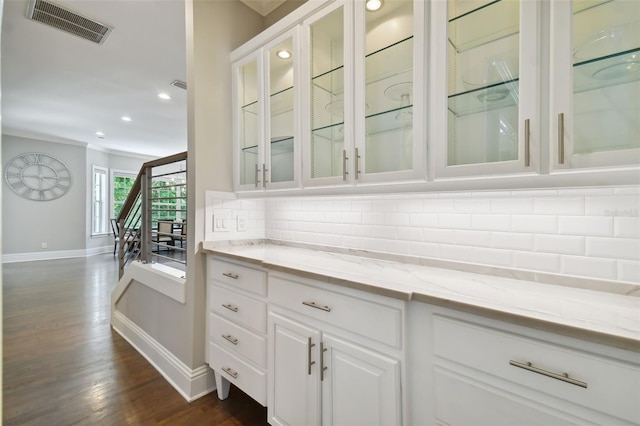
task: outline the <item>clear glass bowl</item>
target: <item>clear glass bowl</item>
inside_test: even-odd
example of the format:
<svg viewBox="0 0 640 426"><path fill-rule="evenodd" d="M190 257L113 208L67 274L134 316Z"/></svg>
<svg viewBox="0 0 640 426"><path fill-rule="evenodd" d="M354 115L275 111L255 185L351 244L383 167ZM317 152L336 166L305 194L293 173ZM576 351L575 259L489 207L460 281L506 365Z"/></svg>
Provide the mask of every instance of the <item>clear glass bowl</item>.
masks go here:
<svg viewBox="0 0 640 426"><path fill-rule="evenodd" d="M497 83L512 81L518 77L519 69L518 58L502 57L495 57L478 63L462 76L464 86L469 90L490 86Z"/></svg>

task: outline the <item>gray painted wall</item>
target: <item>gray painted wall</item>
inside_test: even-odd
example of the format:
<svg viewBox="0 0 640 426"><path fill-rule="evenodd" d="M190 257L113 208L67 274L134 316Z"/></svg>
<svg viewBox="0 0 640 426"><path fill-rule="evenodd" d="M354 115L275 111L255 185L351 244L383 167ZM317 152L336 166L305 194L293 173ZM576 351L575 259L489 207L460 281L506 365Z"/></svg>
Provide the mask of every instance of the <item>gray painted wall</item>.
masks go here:
<svg viewBox="0 0 640 426"><path fill-rule="evenodd" d="M113 249L113 237L109 235L98 237L91 237L91 174L93 165L120 170L138 171L143 163L152 158L128 157L126 155L109 153L89 148L80 144L76 145L59 143L7 135L2 135L2 167L15 156L28 152L40 152L48 154L59 159L69 167L72 175L72 186L68 193L56 200L42 202L26 200L13 192L2 178L2 254L13 254L70 251L80 251L77 255L83 255L85 250L103 247ZM43 241L47 243L47 249L42 248Z"/></svg>

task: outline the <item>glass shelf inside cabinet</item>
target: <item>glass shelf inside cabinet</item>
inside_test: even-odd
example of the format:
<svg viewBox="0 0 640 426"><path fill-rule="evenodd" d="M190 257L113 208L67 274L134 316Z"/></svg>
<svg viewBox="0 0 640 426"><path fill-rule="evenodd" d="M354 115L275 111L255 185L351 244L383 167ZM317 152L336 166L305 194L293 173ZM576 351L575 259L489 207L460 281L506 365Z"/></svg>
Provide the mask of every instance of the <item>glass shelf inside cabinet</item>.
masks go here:
<svg viewBox="0 0 640 426"><path fill-rule="evenodd" d="M241 108L243 112L247 112L252 114L257 115L258 109L258 102L256 101L254 101L252 102L241 107Z"/></svg>
<svg viewBox="0 0 640 426"><path fill-rule="evenodd" d="M603 57L575 63L574 66L574 92L582 92L635 81L640 80L640 47L633 49Z"/></svg>
<svg viewBox="0 0 640 426"><path fill-rule="evenodd" d="M328 93L335 95L341 95L344 91L344 66L340 66L323 73L316 76L312 77L312 84L316 87L320 88L324 90Z"/></svg>
<svg viewBox="0 0 640 426"><path fill-rule="evenodd" d="M272 138L271 143L271 151L272 155L287 153L293 152L293 137L287 136L277 137ZM258 145L254 145L248 147L242 148L243 153L258 154Z"/></svg>
<svg viewBox="0 0 640 426"><path fill-rule="evenodd" d="M378 81L411 71L413 63L413 35L383 48L370 53L366 55L366 84L368 85Z"/></svg>
<svg viewBox="0 0 640 426"><path fill-rule="evenodd" d="M366 116L367 124L366 123L367 133L370 135L377 134L383 132L389 132L400 129L407 128L412 128L413 109L413 105L406 105L406 106L383 112Z"/></svg>
<svg viewBox="0 0 640 426"><path fill-rule="evenodd" d="M478 1L459 0L450 2L449 21L449 41L458 53L519 33L519 2L512 0Z"/></svg>
<svg viewBox="0 0 640 426"><path fill-rule="evenodd" d="M506 82L501 82L477 89L467 91L449 96L448 101L448 109L457 116L460 116L482 112L518 105L519 101L518 79L514 79Z"/></svg>
<svg viewBox="0 0 640 426"><path fill-rule="evenodd" d="M344 140L344 122L329 125L312 130L313 137L319 137L334 142L338 142L342 143Z"/></svg>
<svg viewBox="0 0 640 426"><path fill-rule="evenodd" d="M272 116L281 114L293 110L293 87L289 87L285 89L275 93L271 95L270 107Z"/></svg>

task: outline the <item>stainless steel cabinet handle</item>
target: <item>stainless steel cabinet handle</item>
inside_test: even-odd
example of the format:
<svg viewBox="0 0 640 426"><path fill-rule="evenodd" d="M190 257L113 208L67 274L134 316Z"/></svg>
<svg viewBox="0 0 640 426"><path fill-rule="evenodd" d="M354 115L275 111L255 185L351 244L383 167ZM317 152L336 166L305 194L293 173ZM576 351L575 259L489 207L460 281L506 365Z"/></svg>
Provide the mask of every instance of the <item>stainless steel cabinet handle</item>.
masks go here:
<svg viewBox="0 0 640 426"><path fill-rule="evenodd" d="M324 371L328 369L329 368L325 366L324 359L324 352L328 351L327 350L324 346L323 342L321 340L320 345L320 365L321 381L325 380L324 379Z"/></svg>
<svg viewBox="0 0 640 426"><path fill-rule="evenodd" d="M238 279L239 277L239 275L231 273L222 273L222 275L233 279Z"/></svg>
<svg viewBox="0 0 640 426"><path fill-rule="evenodd" d="M222 337L234 345L237 345L238 343L238 339L233 337L233 336L229 334L225 335L223 333Z"/></svg>
<svg viewBox="0 0 640 426"><path fill-rule="evenodd" d="M347 163L348 159L346 150L343 150L343 181L347 181L346 180L348 174L347 167Z"/></svg>
<svg viewBox="0 0 640 426"><path fill-rule="evenodd" d="M235 378L239 377L238 376L238 373L230 368L228 367L222 367L222 370L232 377Z"/></svg>
<svg viewBox="0 0 640 426"><path fill-rule="evenodd" d="M222 304L223 307L230 310L234 312L238 312L238 307L234 306L230 304Z"/></svg>
<svg viewBox="0 0 640 426"><path fill-rule="evenodd" d="M564 113L559 113L558 116L558 163L563 165L565 160L564 156L565 152L564 145Z"/></svg>
<svg viewBox="0 0 640 426"><path fill-rule="evenodd" d="M316 345L312 343L312 339L310 336L308 339L308 375L311 375L311 366L315 364L315 361L311 361L312 353L312 348Z"/></svg>
<svg viewBox="0 0 640 426"><path fill-rule="evenodd" d="M258 164L256 164L255 167L255 178L254 176L255 187L258 188L260 182L258 178L260 170L258 166Z"/></svg>
<svg viewBox="0 0 640 426"><path fill-rule="evenodd" d="M355 178L356 180L359 178L360 170L360 159L359 150L356 146L355 151Z"/></svg>
<svg viewBox="0 0 640 426"><path fill-rule="evenodd" d="M533 366L531 362L526 362L524 363L512 360L510 360L509 363L511 365L517 367L539 374L565 382L575 385L580 387L587 388L587 383L582 381L577 380L569 377L567 373L558 374Z"/></svg>
<svg viewBox="0 0 640 426"><path fill-rule="evenodd" d="M302 304L310 307L322 310L328 312L332 311L331 310L328 306L320 305L319 305L312 301L303 301Z"/></svg>
<svg viewBox="0 0 640 426"><path fill-rule="evenodd" d="M526 119L524 123L524 163L525 167L530 167L530 119Z"/></svg>
<svg viewBox="0 0 640 426"><path fill-rule="evenodd" d="M263 188L266 188L267 179L266 175L267 176L268 169L266 169L266 165L264 163L263 166L263 170L262 168L263 178Z"/></svg>

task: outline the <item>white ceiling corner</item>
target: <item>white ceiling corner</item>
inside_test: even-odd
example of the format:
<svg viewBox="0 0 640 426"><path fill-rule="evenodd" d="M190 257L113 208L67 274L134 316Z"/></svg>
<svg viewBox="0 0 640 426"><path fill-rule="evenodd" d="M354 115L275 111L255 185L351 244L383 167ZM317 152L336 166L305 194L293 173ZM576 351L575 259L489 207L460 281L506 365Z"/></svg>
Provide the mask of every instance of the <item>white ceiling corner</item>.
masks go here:
<svg viewBox="0 0 640 426"><path fill-rule="evenodd" d="M239 0L243 3L261 15L266 16L282 4L286 2L286 0Z"/></svg>

